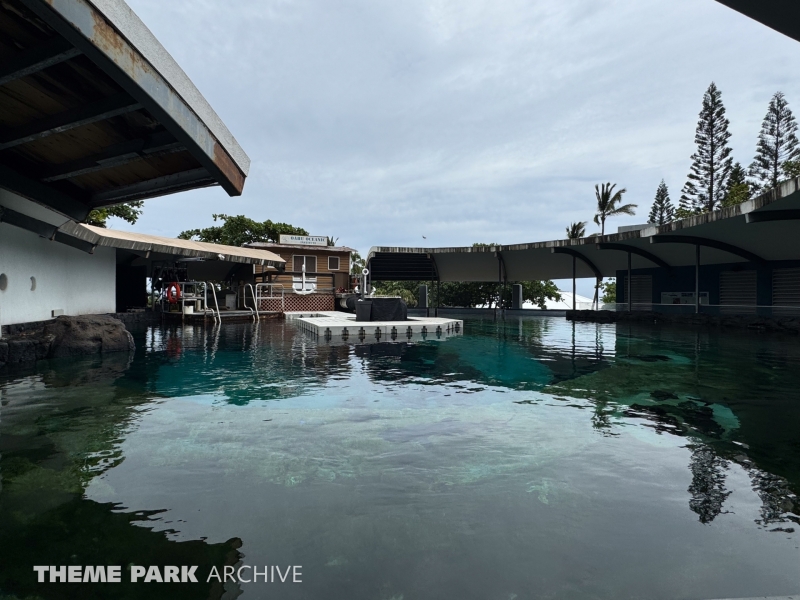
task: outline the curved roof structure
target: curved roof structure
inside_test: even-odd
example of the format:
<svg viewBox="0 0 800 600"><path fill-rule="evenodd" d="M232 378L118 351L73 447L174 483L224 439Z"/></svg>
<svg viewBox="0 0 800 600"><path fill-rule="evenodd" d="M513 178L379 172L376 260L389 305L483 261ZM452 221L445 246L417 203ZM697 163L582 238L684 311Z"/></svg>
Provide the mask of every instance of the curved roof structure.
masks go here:
<svg viewBox="0 0 800 600"><path fill-rule="evenodd" d="M742 262L771 263L800 257L800 238L797 234L800 217L800 178L784 182L777 188L745 203L660 226L645 226L641 229L614 234L570 240L559 240L486 247L421 248L372 247L367 259L371 278L375 281L387 280L426 281L524 281L572 278L572 257L576 257L576 277L615 277L618 271L627 269L629 251L633 268L690 266L695 264L695 247L702 248L702 264L720 264Z"/></svg>
<svg viewBox="0 0 800 600"><path fill-rule="evenodd" d="M800 41L800 4L794 0L716 0L719 2L793 39Z"/></svg>
<svg viewBox="0 0 800 600"><path fill-rule="evenodd" d="M191 81L143 23L122 0L4 0L0 5L0 187L30 200L75 221L82 221L91 209L212 185L221 185L229 195L240 195L249 169L249 158Z"/></svg>

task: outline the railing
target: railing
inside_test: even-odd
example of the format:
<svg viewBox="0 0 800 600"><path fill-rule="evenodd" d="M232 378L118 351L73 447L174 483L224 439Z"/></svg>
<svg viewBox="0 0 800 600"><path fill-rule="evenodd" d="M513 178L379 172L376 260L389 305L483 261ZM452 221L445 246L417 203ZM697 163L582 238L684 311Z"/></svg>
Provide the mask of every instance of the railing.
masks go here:
<svg viewBox="0 0 800 600"><path fill-rule="evenodd" d="M201 281L186 281L182 282L176 282L181 286L180 305L181 318L184 319L186 314L186 306L200 302L202 308L198 309L205 313L210 311L216 320L218 316L218 308L216 314L209 304L208 299L209 290L214 294L214 288L209 282ZM169 312L164 310L167 299L165 291L166 288L163 288L158 299L162 312ZM153 307L155 304L156 290L152 289L152 296L154 300ZM198 291L198 286L202 286L202 292ZM169 285L174 282L168 282Z"/></svg>
<svg viewBox="0 0 800 600"><path fill-rule="evenodd" d="M210 306L207 308L211 309L212 316L214 316L215 322L221 323L221 316L217 298L216 290L213 285L213 283L207 283L208 287L207 289L210 288L216 309L216 313Z"/></svg>
<svg viewBox="0 0 800 600"><path fill-rule="evenodd" d="M281 308L281 312L285 312L285 289L283 284L265 283L258 283L255 287L255 296L256 304L260 309L261 300L272 299L277 298L277 295L273 295L276 289L280 289ZM265 289L269 291L269 296L264 293Z"/></svg>
<svg viewBox="0 0 800 600"><path fill-rule="evenodd" d="M255 322L260 320L258 312L259 308L257 300L255 291L252 285L248 283L245 285L243 293L243 305L245 308L249 308L246 303L246 294L248 287L250 290L253 298L255 310L250 309L254 316Z"/></svg>
<svg viewBox="0 0 800 600"><path fill-rule="evenodd" d="M292 293L298 295L321 294L331 294L335 293L335 287L320 287L315 284L313 288L311 288L304 290L297 290L292 286L288 291L288 293Z"/></svg>

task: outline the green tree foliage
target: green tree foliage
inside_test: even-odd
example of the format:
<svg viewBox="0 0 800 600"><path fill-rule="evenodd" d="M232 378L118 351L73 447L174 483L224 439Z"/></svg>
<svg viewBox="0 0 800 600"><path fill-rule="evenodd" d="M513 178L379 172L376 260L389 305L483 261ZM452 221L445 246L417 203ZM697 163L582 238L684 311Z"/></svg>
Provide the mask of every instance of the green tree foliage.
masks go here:
<svg viewBox="0 0 800 600"><path fill-rule="evenodd" d="M445 282L440 285L441 298L439 304L445 307L462 307L471 308L483 306L489 308L503 307L510 308L512 301L511 281L506 285L496 282ZM523 301L528 301L544 309L548 299L555 300L561 299L557 286L551 281L513 282L522 284ZM434 286L431 298L434 305L436 304L436 289Z"/></svg>
<svg viewBox="0 0 800 600"><path fill-rule="evenodd" d="M546 302L548 299L558 301L562 298L556 284L550 280L538 281L519 282L522 286L522 296L523 302L530 302L542 309L546 309ZM508 285L501 289L502 293L502 304L509 309L512 305L512 294L511 285Z"/></svg>
<svg viewBox="0 0 800 600"><path fill-rule="evenodd" d="M142 213L143 201L134 201L128 203L92 210L87 217L85 222L90 225L106 228L108 218L114 217L122 219L134 225Z"/></svg>
<svg viewBox="0 0 800 600"><path fill-rule="evenodd" d="M496 306L500 298L500 284L496 282L444 282L439 287L440 297L438 301L438 305L449 307L466 307L470 308L480 306L492 308ZM431 295L433 305L437 305L436 288L435 286Z"/></svg>
<svg viewBox="0 0 800 600"><path fill-rule="evenodd" d="M713 82L704 95L695 136L696 152L692 156L692 165L680 199L680 207L692 213L710 212L720 205L725 196L728 178L732 167L731 149L728 143L731 135L728 129L729 121L725 116L725 108L721 99L721 93Z"/></svg>
<svg viewBox="0 0 800 600"><path fill-rule="evenodd" d="M782 164L782 169L786 177L789 179L800 177L800 160L787 160Z"/></svg>
<svg viewBox="0 0 800 600"><path fill-rule="evenodd" d="M294 235L309 235L305 229L293 226L285 223L273 222L269 220L262 222L255 221L242 215L236 216L230 216L222 214L213 214L214 221L221 221L223 225L199 229L186 230L180 233L178 237L182 239L194 239L199 241L234 246L241 246L247 243L262 242L278 242L281 234Z"/></svg>
<svg viewBox="0 0 800 600"><path fill-rule="evenodd" d="M675 216L675 210L673 205L669 196L668 188L663 178L657 189L654 201L649 216L648 222L659 225L663 225L674 220Z"/></svg>
<svg viewBox="0 0 800 600"><path fill-rule="evenodd" d="M615 279L610 279L609 281L600 283L599 288L602 295L602 303L615 303L617 296L617 284Z"/></svg>
<svg viewBox="0 0 800 600"><path fill-rule="evenodd" d="M585 228L586 222L573 222L566 229L567 239L579 239L585 237Z"/></svg>
<svg viewBox="0 0 800 600"><path fill-rule="evenodd" d="M351 254L350 273L351 275L355 275L357 276L361 274L366 265L366 262L364 258L362 258L358 252L354 252Z"/></svg>
<svg viewBox="0 0 800 600"><path fill-rule="evenodd" d="M375 294L379 296L398 296L402 298L409 307L416 307L418 303L418 294L419 286L426 282L416 281L383 281L373 283L375 290Z"/></svg>
<svg viewBox="0 0 800 600"><path fill-rule="evenodd" d="M776 92L770 101L767 113L763 121L756 149L756 155L750 167L750 175L755 181L755 186L760 190L776 188L780 181L781 167L786 161L793 161L800 157L800 150L797 137L797 123L782 92Z"/></svg>
<svg viewBox="0 0 800 600"><path fill-rule="evenodd" d="M722 202L723 207L738 205L745 201L750 199L751 195L751 190L750 185L746 179L746 171L738 161L733 167L729 179L725 197Z"/></svg>
<svg viewBox="0 0 800 600"><path fill-rule="evenodd" d="M417 305L417 294L420 285L429 285L429 299L431 306L460 307L472 308L482 306L491 308L503 306L511 308L511 284L504 286L498 282L444 282L438 285L434 283L423 281L384 281L374 283L376 295L399 295L412 307L410 300L413 296L413 306ZM529 301L544 309L547 299L561 300L556 284L548 280L544 281L518 282L523 285L523 301ZM474 243L472 247L495 247L500 245L495 243ZM436 297L437 291L440 296Z"/></svg>
<svg viewBox="0 0 800 600"><path fill-rule="evenodd" d="M605 220L610 217L623 214L628 215L634 215L637 204L628 204L622 205L622 196L628 191L624 188L614 192L616 185L610 183L595 185L596 198L597 202L597 212L594 218L594 223L601 226L601 235L604 235Z"/></svg>

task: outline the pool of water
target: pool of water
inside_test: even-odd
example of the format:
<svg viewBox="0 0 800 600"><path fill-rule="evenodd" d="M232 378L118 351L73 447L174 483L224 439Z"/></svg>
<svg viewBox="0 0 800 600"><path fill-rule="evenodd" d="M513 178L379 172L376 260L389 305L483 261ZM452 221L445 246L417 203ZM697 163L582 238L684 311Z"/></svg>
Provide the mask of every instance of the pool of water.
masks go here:
<svg viewBox="0 0 800 600"><path fill-rule="evenodd" d="M800 345L797 339L756 333L663 329L617 324L573 324L559 318L535 317L500 320L466 320L463 337L411 344L325 345L283 322L138 330L136 355L42 362L33 368L0 372L0 598L337 598L356 600L579 598L721 598L798 594L800 585ZM123 565L123 584L38 584L32 565ZM212 566L252 567L301 565L302 583L205 582ZM125 583L130 565L197 565L198 584Z"/></svg>

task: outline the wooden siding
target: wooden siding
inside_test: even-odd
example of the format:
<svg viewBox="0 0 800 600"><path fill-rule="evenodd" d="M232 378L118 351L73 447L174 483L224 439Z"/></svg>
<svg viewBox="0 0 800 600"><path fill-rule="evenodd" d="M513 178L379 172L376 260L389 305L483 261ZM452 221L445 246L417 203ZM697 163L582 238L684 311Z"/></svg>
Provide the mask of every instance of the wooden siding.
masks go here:
<svg viewBox="0 0 800 600"><path fill-rule="evenodd" d="M271 246L269 249L286 261L286 273L278 273L271 269L267 269L259 265L255 267L256 278L261 281L260 273L267 273L269 281L283 285L286 292L290 293L292 289L294 276L300 275L301 271L294 271L294 257L299 256L315 256L317 264L315 273L320 274L317 278L317 286L327 292L327 288L349 288L349 272L350 252L329 252L320 247L310 246L306 249L286 248ZM331 256L339 258L339 270L329 270L328 260ZM333 281L328 274L334 274Z"/></svg>

